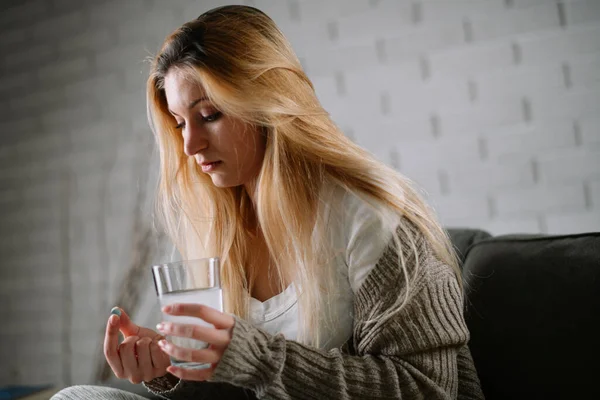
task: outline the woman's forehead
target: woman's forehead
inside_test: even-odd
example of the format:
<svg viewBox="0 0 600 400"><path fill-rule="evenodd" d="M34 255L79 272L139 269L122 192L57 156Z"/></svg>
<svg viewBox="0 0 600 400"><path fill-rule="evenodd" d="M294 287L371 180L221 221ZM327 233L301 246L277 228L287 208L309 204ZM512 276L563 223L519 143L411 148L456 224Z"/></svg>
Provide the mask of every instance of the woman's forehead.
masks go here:
<svg viewBox="0 0 600 400"><path fill-rule="evenodd" d="M174 73L169 72L165 77L164 84L164 89L168 104L174 107L187 106L192 102L198 99L207 97L205 91L200 83L192 80L184 74L174 72Z"/></svg>

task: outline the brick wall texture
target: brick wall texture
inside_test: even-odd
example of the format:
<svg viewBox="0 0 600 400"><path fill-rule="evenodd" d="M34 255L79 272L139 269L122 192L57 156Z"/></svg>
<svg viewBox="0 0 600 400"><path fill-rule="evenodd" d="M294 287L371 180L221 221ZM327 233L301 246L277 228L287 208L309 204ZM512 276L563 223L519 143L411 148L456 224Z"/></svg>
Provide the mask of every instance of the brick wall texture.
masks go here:
<svg viewBox="0 0 600 400"><path fill-rule="evenodd" d="M482 228L494 233L567 233L600 230L600 0L277 0L248 0L244 3L262 8L278 23L295 48L323 104L341 128L358 143L418 183L446 226ZM62 385L94 382L104 325L127 270L136 263L140 237L148 226L157 157L146 121L144 86L148 65L145 58L154 54L169 31L224 1L158 0L4 0L0 6L0 237L0 315L5 323L0 332L0 384L51 383ZM146 275L150 296L135 311L142 318L153 313L150 274ZM144 246L155 248L152 237Z"/></svg>

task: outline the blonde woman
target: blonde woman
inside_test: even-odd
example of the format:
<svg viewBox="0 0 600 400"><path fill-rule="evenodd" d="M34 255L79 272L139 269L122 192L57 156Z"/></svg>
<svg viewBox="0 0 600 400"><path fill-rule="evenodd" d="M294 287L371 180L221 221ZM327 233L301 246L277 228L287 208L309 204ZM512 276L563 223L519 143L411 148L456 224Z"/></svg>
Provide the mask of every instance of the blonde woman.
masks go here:
<svg viewBox="0 0 600 400"><path fill-rule="evenodd" d="M253 7L227 6L211 10L170 34L154 61L147 88L149 118L160 150L159 214L168 233L184 258L221 256L226 313L194 304L175 305L165 312L198 317L214 325L215 329L162 322L155 331L135 325L126 314L109 318L105 346L106 358L117 376L143 385L156 394L172 399L227 398L304 399L455 399L483 399L467 343L470 336L464 321L460 272L448 238L431 211L405 177L381 163L343 135L320 104L288 41L268 16ZM58 394L56 398L139 398L134 394L98 387L72 387ZM167 334L194 338L211 343L210 349L196 351L180 348L161 339ZM188 370L169 365L167 354L185 360L213 364L208 370ZM120 345L116 342L119 328L127 339Z"/></svg>

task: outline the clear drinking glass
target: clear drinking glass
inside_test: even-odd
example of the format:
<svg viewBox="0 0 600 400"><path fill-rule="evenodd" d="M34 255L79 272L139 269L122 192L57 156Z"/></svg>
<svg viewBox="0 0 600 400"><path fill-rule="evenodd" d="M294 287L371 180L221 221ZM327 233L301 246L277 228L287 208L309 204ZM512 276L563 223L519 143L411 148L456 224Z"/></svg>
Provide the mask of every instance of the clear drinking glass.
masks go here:
<svg viewBox="0 0 600 400"><path fill-rule="evenodd" d="M152 266L153 276L159 302L161 307L177 303L191 303L202 304L223 312L222 291L220 281L220 267L219 258L203 258L205 259L188 260ZM206 348L209 344L194 339L168 336L168 340L178 346L187 348L200 349ZM213 326L198 318L185 316L174 316L162 313L164 320L172 322L208 326ZM172 365L190 369L200 369L209 368L210 364L182 361L171 357Z"/></svg>

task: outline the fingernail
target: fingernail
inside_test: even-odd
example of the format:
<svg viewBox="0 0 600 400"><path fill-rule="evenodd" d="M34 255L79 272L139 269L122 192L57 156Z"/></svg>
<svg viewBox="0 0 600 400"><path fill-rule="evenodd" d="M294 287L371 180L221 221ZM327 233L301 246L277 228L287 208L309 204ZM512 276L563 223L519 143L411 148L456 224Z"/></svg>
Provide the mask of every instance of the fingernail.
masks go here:
<svg viewBox="0 0 600 400"><path fill-rule="evenodd" d="M111 314L109 318L109 321L112 326L116 326L118 323L118 317L113 317L114 314Z"/></svg>
<svg viewBox="0 0 600 400"><path fill-rule="evenodd" d="M116 315L120 317L121 315L121 311L118 307L114 307L112 308L110 313Z"/></svg>
<svg viewBox="0 0 600 400"><path fill-rule="evenodd" d="M156 329L160 331L164 330L164 325L163 323L159 323L156 325Z"/></svg>
<svg viewBox="0 0 600 400"><path fill-rule="evenodd" d="M164 306L162 309L163 312L171 312L172 308L171 305L166 305L168 306Z"/></svg>
<svg viewBox="0 0 600 400"><path fill-rule="evenodd" d="M160 340L158 343L160 347L164 348L168 348L168 344L166 340Z"/></svg>

